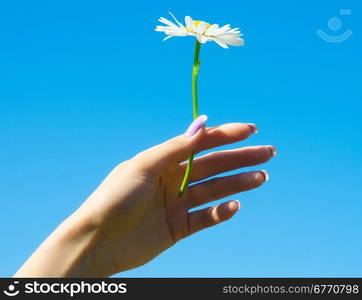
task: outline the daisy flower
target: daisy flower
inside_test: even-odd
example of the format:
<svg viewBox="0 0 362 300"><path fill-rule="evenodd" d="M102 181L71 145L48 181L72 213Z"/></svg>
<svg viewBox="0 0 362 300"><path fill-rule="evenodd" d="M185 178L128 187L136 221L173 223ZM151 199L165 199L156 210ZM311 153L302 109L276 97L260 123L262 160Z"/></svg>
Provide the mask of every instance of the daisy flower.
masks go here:
<svg viewBox="0 0 362 300"><path fill-rule="evenodd" d="M194 36L196 40L192 72L192 87L193 119L198 118L198 106L197 83L197 78L199 70L200 61L199 60L199 56L201 44L204 44L209 41L213 41L224 48L228 48L228 45L236 46L240 46L244 45L244 40L239 36L242 36L238 28L231 29L229 24L219 27L218 23L212 25L206 22L194 20L189 16L185 16L185 25L180 23L170 11L169 13L175 22L174 23L163 17L158 20L165 25L156 26L155 30L159 32L164 32L167 36L163 39L166 40L174 36ZM179 190L179 196L183 195L188 185L193 160L195 152L193 150L189 157L187 166L184 177Z"/></svg>
<svg viewBox="0 0 362 300"><path fill-rule="evenodd" d="M155 30L159 32L163 32L168 36L163 40L166 40L174 36L194 36L199 43L203 44L209 41L214 41L220 46L224 48L228 48L228 45L236 46L240 46L244 45L244 40L240 38L241 34L239 28L235 28L231 29L229 24L225 25L221 27L217 24L210 24L206 22L202 21L194 20L189 16L185 17L185 26L177 20L175 16L170 12L169 13L176 23L174 23L163 17L158 20L165 25L158 25Z"/></svg>

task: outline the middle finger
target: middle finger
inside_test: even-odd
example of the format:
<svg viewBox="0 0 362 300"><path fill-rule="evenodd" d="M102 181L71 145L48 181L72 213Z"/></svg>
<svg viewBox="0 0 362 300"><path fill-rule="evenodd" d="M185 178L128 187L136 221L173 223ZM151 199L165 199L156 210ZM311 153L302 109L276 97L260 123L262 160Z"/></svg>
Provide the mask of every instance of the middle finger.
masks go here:
<svg viewBox="0 0 362 300"><path fill-rule="evenodd" d="M189 181L190 183L205 179L211 176L237 169L243 167L253 166L266 162L276 154L276 150L274 146L256 146L246 147L238 149L214 152L197 158L193 160L192 170ZM182 171L186 170L187 162L181 164Z"/></svg>

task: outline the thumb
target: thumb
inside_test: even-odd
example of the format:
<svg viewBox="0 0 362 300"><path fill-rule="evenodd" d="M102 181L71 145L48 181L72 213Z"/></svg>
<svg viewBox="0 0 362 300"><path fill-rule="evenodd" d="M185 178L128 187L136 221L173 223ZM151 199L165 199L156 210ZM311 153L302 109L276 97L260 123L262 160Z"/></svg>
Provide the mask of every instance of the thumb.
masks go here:
<svg viewBox="0 0 362 300"><path fill-rule="evenodd" d="M187 158L195 148L197 144L200 140L204 132L204 126L207 119L207 115L201 115L192 122L184 134L175 137L163 143L148 149L140 153L134 157L139 163L140 168L145 171L151 172L158 175L173 163L178 163L187 159Z"/></svg>

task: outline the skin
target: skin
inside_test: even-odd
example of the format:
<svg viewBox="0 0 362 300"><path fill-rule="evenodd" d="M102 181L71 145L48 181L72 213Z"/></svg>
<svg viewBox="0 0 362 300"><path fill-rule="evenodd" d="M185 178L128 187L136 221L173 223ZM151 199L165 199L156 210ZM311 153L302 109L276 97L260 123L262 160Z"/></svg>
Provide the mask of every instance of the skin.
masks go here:
<svg viewBox="0 0 362 300"><path fill-rule="evenodd" d="M198 152L247 139L254 130L249 124L232 123L206 129L203 127L192 137L181 135L144 151L115 167L89 198L48 237L16 273L14 277L105 277L143 265L180 240L203 229L218 224L231 218L240 208L238 201L230 201L214 206L190 212L190 209L221 198L258 187L266 180L266 174L260 171L248 172L206 180L199 183L191 184L218 174L243 167L256 165L267 162L275 152L275 148L271 146L255 146L226 151L219 151L199 157L194 160L189 187L182 197L178 197L178 192L186 167L185 161L192 150Z"/></svg>

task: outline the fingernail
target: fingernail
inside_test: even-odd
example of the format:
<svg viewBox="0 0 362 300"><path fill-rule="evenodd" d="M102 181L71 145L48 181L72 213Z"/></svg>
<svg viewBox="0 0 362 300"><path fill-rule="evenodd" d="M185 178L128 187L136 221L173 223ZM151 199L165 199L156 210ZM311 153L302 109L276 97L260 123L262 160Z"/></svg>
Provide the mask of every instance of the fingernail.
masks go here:
<svg viewBox="0 0 362 300"><path fill-rule="evenodd" d="M272 157L273 155L273 157L277 155L277 152L275 147L271 145L267 145L269 146L265 146L270 150Z"/></svg>
<svg viewBox="0 0 362 300"><path fill-rule="evenodd" d="M269 179L269 175L267 171L263 170L260 171L260 172L264 177L264 182L268 181Z"/></svg>
<svg viewBox="0 0 362 300"><path fill-rule="evenodd" d="M258 130L255 124L251 123L247 123L247 125L248 125L250 129L250 133L253 134L259 133L258 132Z"/></svg>
<svg viewBox="0 0 362 300"><path fill-rule="evenodd" d="M229 201L227 205L230 210L240 210L241 206L239 201L237 200L231 200L233 201Z"/></svg>
<svg viewBox="0 0 362 300"><path fill-rule="evenodd" d="M190 124L190 125L187 130L186 129L185 135L191 137L194 135L203 127L207 120L207 116L206 115L202 115L198 117Z"/></svg>

